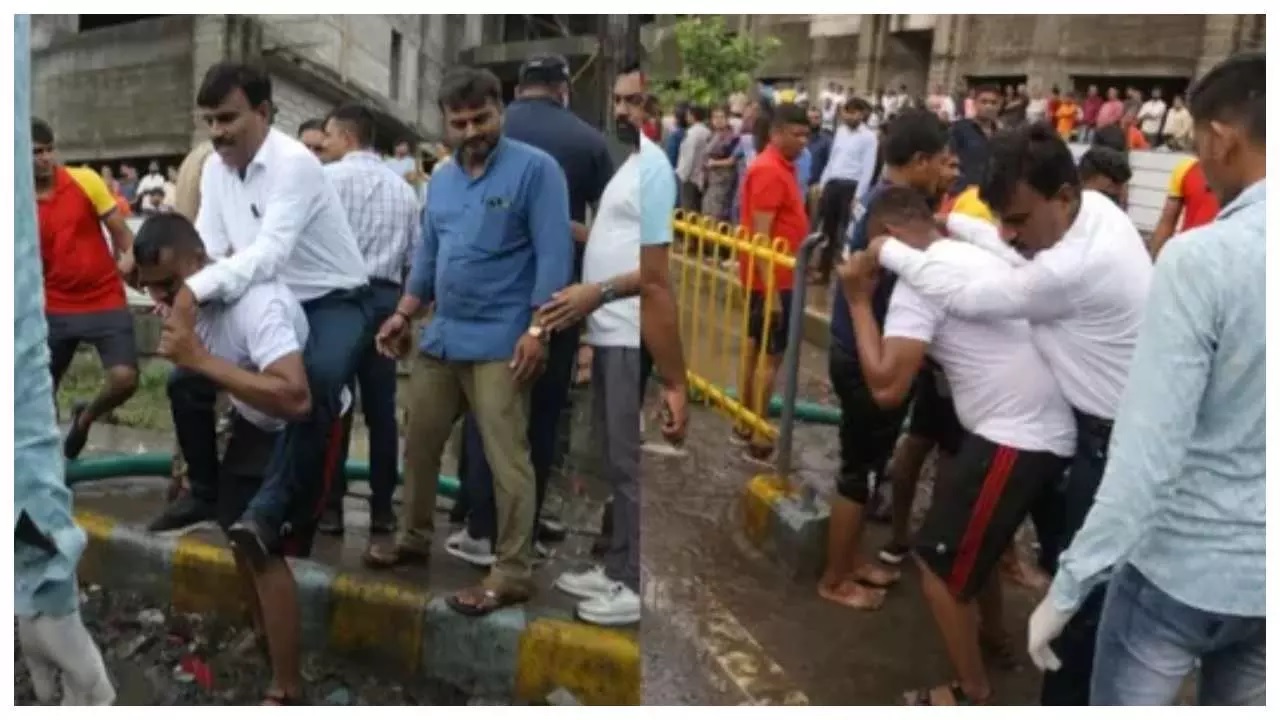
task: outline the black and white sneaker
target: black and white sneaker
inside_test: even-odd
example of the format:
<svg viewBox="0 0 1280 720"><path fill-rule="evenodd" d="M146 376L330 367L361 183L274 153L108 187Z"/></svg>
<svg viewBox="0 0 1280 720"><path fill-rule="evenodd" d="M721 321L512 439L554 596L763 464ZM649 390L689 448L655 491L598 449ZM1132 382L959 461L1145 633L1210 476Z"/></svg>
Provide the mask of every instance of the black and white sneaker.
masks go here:
<svg viewBox="0 0 1280 720"><path fill-rule="evenodd" d="M537 540L542 542L553 543L560 542L564 540L567 534L566 528L559 518L549 515L543 515L539 521L537 531Z"/></svg>
<svg viewBox="0 0 1280 720"><path fill-rule="evenodd" d="M891 566L897 566L903 563L910 551L908 546L894 542L891 542L879 551L878 556L881 562Z"/></svg>
<svg viewBox="0 0 1280 720"><path fill-rule="evenodd" d="M148 526L148 532L165 535L186 533L198 529L212 526L216 516L216 510L213 504L199 499L187 493L172 503L154 520Z"/></svg>

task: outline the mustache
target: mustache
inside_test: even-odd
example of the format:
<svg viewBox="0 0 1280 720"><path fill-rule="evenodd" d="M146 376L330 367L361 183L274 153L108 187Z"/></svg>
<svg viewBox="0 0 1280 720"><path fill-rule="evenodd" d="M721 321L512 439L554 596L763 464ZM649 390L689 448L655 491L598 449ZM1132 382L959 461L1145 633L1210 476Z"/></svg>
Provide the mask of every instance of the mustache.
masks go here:
<svg viewBox="0 0 1280 720"><path fill-rule="evenodd" d="M232 145L234 142L232 138L223 136L225 137L217 137L211 138L211 143L214 148L220 148Z"/></svg>

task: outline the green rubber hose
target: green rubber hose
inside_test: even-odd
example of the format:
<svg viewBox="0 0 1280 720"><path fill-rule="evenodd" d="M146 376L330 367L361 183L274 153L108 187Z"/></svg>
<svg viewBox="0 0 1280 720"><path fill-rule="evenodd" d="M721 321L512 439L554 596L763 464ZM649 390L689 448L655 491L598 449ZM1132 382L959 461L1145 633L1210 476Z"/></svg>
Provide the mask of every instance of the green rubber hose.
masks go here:
<svg viewBox="0 0 1280 720"><path fill-rule="evenodd" d="M66 463L66 478L68 485L108 478L153 476L166 477L171 476L173 457L167 453L141 453L102 455L82 458ZM348 480L368 480L370 472L368 462L348 461L345 466L345 475ZM456 477L440 475L436 492L440 495L451 498L457 498L460 484ZM398 477L398 483L403 479Z"/></svg>

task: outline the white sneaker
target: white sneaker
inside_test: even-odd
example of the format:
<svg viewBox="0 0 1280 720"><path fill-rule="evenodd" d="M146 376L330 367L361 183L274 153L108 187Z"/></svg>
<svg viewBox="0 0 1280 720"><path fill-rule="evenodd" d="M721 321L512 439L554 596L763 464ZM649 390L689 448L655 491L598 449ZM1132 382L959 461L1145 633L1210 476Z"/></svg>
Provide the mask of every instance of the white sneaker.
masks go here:
<svg viewBox="0 0 1280 720"><path fill-rule="evenodd" d="M597 565L584 571L568 571L561 574L554 583L555 587L571 595L584 599L607 595L617 583L606 576L602 566Z"/></svg>
<svg viewBox="0 0 1280 720"><path fill-rule="evenodd" d="M447 553L473 565L486 568L492 566L496 560L491 541L486 538L472 538L464 528L447 539L445 547Z"/></svg>
<svg viewBox="0 0 1280 720"><path fill-rule="evenodd" d="M639 595L620 582L613 582L607 594L583 600L577 607L577 616L588 623L605 626L616 626L631 625L641 622L641 599Z"/></svg>

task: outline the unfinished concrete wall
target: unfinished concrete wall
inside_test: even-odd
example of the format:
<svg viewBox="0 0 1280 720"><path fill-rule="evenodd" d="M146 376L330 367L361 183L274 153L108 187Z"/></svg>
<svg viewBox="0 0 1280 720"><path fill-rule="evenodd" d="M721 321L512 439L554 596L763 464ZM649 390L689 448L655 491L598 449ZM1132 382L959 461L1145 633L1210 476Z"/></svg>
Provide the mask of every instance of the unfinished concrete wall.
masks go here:
<svg viewBox="0 0 1280 720"><path fill-rule="evenodd" d="M43 48L32 55L33 112L52 124L62 158L72 161L184 154L189 148L193 92L192 48L194 20L191 16L169 16L99 29L90 33L51 35Z"/></svg>

